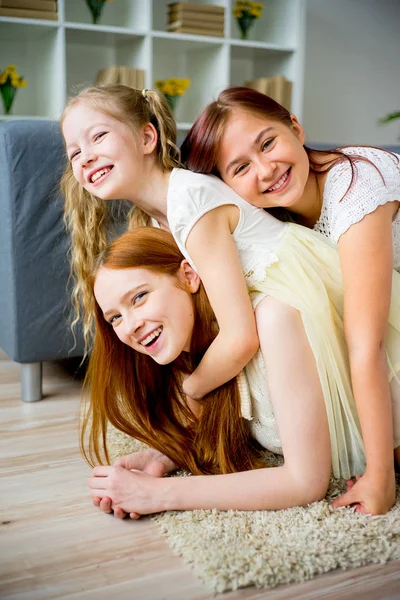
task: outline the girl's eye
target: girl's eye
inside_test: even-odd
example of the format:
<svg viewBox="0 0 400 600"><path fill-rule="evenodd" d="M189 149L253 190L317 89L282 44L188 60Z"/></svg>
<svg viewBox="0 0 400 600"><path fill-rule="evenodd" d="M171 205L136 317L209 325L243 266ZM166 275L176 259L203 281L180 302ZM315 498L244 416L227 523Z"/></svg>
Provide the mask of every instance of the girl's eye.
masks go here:
<svg viewBox="0 0 400 600"><path fill-rule="evenodd" d="M274 140L274 138L272 138L270 139L265 141L262 145L262 151L264 151L268 149L271 145Z"/></svg>
<svg viewBox="0 0 400 600"><path fill-rule="evenodd" d="M70 157L70 161L74 160L80 153L80 151L78 150L74 152Z"/></svg>
<svg viewBox="0 0 400 600"><path fill-rule="evenodd" d="M94 136L94 140L97 141L103 137L105 134L106 136L106 132L101 132L99 133Z"/></svg>
<svg viewBox="0 0 400 600"><path fill-rule="evenodd" d="M108 322L112 325L114 326L118 320L121 316L122 315L114 315L108 319Z"/></svg>
<svg viewBox="0 0 400 600"><path fill-rule="evenodd" d="M234 175L242 174L248 165L248 163L240 165L236 170L235 169Z"/></svg>
<svg viewBox="0 0 400 600"><path fill-rule="evenodd" d="M149 293L145 291L137 294L133 299L133 304L135 304L141 301L141 300Z"/></svg>

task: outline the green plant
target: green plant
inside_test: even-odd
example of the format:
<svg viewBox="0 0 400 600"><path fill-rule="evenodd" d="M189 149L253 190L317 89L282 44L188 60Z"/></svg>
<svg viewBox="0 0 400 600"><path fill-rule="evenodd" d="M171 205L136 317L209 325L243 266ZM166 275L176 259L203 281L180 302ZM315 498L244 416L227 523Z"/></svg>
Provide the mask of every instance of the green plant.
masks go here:
<svg viewBox="0 0 400 600"><path fill-rule="evenodd" d="M86 3L90 11L92 16L92 20L93 24L97 24L99 20L102 13L102 11L106 2L110 2L113 0L86 0Z"/></svg>
<svg viewBox="0 0 400 600"><path fill-rule="evenodd" d="M392 121L400 118L400 111L395 111L397 112L390 113L383 117L378 120L379 125L380 124L384 124L388 123ZM397 138L400 140L400 137Z"/></svg>
<svg viewBox="0 0 400 600"><path fill-rule="evenodd" d="M18 88L22 88L27 86L26 80L21 76L18 73L15 65L8 65L0 74L0 92L3 101L5 113L9 114Z"/></svg>

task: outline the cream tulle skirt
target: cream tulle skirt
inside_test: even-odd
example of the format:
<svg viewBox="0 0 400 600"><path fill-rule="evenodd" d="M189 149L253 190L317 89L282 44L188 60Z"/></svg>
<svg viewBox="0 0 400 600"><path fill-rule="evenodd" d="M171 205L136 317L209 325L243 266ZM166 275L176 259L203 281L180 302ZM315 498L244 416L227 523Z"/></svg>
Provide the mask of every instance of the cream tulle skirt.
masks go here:
<svg viewBox="0 0 400 600"><path fill-rule="evenodd" d="M266 267L266 279L258 283L252 282L251 292L260 292L277 298L300 311L307 336L316 361L324 396L330 431L333 475L347 478L365 471L365 458L360 426L352 391L349 364L343 325L343 284L338 254L336 246L320 234L301 226L289 224L276 252L280 260ZM386 345L388 368L388 377L391 386L394 423L394 448L400 444L400 275L394 271L393 278L392 299Z"/></svg>

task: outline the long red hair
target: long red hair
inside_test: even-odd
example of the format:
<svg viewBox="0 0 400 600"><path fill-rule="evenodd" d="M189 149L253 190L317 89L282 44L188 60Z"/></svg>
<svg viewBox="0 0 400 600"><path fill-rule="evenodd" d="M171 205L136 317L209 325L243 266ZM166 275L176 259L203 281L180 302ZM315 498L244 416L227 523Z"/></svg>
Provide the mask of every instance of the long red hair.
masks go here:
<svg viewBox="0 0 400 600"><path fill-rule="evenodd" d="M83 419L81 425L81 449L89 464L109 462L107 447L107 423L165 454L177 464L196 474L228 473L265 466L260 457L260 448L250 435L246 421L241 417L240 400L236 380L232 380L209 394L204 400L200 417L196 419L189 408L181 388L182 374L192 372L217 333L215 318L203 286L192 295L195 319L190 352L184 353L170 365L160 365L148 356L137 352L120 341L96 304L95 320L96 326L93 348L84 385L90 389L89 402L83 401ZM178 286L182 286L178 273L183 257L170 233L155 228L143 227L127 232L110 244L99 258L91 283L93 289L96 270L102 266L111 269L145 268L175 278ZM86 434L89 430L89 443L87 449Z"/></svg>
<svg viewBox="0 0 400 600"><path fill-rule="evenodd" d="M229 117L234 109L240 109L259 116L280 122L289 127L292 126L291 114L287 109L269 97L252 89L244 87L232 87L221 92L217 100L208 104L189 131L181 147L181 159L186 168L198 173L220 175L217 164L218 160L220 143ZM378 168L366 158L358 155L346 155L341 148L318 150L303 146L309 158L310 171L317 176L328 171L339 162L347 161L350 165L352 172L351 181L345 195L351 187L356 175L355 163L360 160L372 164L383 177ZM282 208L265 209L281 220L294 220L295 215L287 210Z"/></svg>

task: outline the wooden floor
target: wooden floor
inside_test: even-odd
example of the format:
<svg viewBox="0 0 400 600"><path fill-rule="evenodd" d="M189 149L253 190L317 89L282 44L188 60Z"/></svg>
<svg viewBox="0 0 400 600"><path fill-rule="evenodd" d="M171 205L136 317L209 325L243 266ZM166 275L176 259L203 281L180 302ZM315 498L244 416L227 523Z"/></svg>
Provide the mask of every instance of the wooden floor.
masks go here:
<svg viewBox="0 0 400 600"><path fill-rule="evenodd" d="M81 382L73 379L65 369L55 364L44 364L44 401L26 405L20 401L19 366L0 354L0 524L0 598L18 600L79 599L108 600L112 598L146 600L204 600L214 598L212 594L172 552L149 517L136 521L120 521L104 514L92 507L86 485L89 469L81 459L78 450L77 415ZM249 588L216 596L225 600L304 600L331 599L394 600L400 598L400 562L328 574L301 585L282 586L273 590L260 590Z"/></svg>

